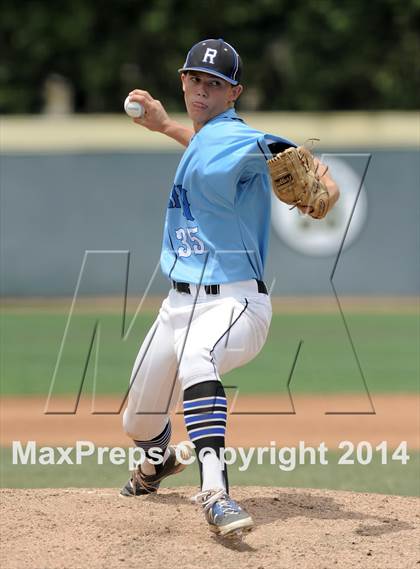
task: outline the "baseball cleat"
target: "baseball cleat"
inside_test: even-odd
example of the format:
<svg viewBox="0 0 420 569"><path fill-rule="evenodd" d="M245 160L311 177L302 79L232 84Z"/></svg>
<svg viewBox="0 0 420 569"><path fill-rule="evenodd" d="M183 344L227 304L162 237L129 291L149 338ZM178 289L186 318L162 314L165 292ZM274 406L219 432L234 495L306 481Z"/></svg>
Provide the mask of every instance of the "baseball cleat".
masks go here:
<svg viewBox="0 0 420 569"><path fill-rule="evenodd" d="M156 474L152 475L146 475L142 473L140 465L133 471L130 478L124 487L121 489L120 494L125 497L131 497L156 493L162 480L171 475L177 474L185 469L187 465L178 461L176 452L178 447L178 454L183 460L187 460L191 457L192 449L186 445L178 446L168 446L169 456L163 465L156 465Z"/></svg>
<svg viewBox="0 0 420 569"><path fill-rule="evenodd" d="M204 511L210 530L222 537L235 538L241 538L245 532L249 532L253 527L253 521L250 515L233 500L232 500L223 488L219 490L202 491L191 499L201 505Z"/></svg>

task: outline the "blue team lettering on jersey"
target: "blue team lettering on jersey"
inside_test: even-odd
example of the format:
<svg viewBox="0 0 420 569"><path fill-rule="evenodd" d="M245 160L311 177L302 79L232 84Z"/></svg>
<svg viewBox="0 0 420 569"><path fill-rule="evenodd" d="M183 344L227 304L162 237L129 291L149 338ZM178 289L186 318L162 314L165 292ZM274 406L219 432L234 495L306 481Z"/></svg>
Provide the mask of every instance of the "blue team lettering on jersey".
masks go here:
<svg viewBox="0 0 420 569"><path fill-rule="evenodd" d="M178 184L173 186L170 197L169 201L168 208L182 208L182 213L187 220L194 221L194 217L192 215L187 195L187 190Z"/></svg>
<svg viewBox="0 0 420 569"><path fill-rule="evenodd" d="M161 256L161 267L165 275L174 280L196 284L214 284L263 278L264 268L267 256L271 213L271 185L266 160L272 156L268 146L272 142L281 142L295 147L291 141L253 129L239 118L234 109L229 109L209 121L193 136L178 165L166 215Z"/></svg>

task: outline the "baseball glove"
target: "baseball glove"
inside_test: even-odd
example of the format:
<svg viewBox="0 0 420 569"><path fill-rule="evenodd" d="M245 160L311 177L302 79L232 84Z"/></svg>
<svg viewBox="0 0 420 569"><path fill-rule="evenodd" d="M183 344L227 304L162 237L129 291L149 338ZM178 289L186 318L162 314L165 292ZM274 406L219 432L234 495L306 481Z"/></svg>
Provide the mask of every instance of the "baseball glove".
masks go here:
<svg viewBox="0 0 420 569"><path fill-rule="evenodd" d="M272 183L273 191L278 198L283 202L290 205L297 206L306 213L316 219L320 219L324 217L328 211L329 201L329 194L325 185L319 178L312 154L309 150L302 146L295 148L289 148L267 161Z"/></svg>

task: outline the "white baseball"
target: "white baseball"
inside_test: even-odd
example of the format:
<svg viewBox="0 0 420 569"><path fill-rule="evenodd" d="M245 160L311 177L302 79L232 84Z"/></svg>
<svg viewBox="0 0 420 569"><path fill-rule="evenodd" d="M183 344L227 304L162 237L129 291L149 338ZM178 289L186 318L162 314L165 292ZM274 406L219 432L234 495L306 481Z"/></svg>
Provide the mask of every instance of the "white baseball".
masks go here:
<svg viewBox="0 0 420 569"><path fill-rule="evenodd" d="M141 118L144 114L144 107L139 103L135 101L130 101L129 96L127 96L124 102L124 109L128 116L132 117L133 118Z"/></svg>

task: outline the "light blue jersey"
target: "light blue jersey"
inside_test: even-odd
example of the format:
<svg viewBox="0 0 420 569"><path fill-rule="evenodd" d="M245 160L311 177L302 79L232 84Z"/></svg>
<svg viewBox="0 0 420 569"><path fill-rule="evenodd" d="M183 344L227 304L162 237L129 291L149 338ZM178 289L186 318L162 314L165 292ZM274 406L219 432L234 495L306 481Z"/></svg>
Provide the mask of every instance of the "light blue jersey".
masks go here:
<svg viewBox="0 0 420 569"><path fill-rule="evenodd" d="M279 142L292 147L296 145L287 140L252 129L239 118L233 108L212 119L194 135L179 164L170 196L165 222L161 260L162 271L172 280L197 284L217 284L255 279L262 280L268 247L271 205L271 185L266 160L272 156L267 144Z"/></svg>

